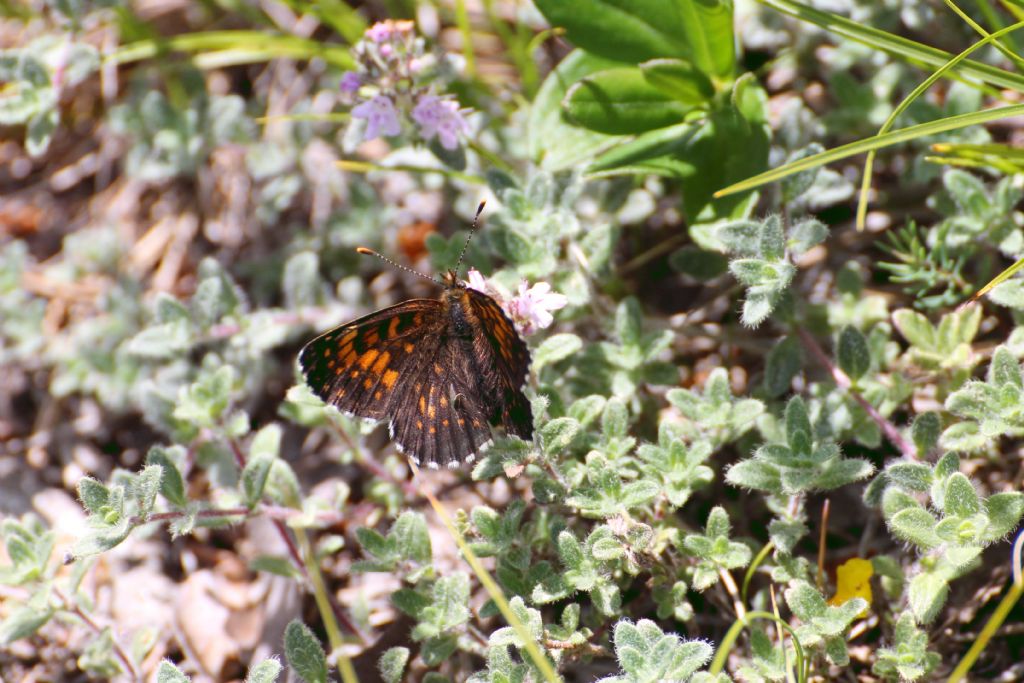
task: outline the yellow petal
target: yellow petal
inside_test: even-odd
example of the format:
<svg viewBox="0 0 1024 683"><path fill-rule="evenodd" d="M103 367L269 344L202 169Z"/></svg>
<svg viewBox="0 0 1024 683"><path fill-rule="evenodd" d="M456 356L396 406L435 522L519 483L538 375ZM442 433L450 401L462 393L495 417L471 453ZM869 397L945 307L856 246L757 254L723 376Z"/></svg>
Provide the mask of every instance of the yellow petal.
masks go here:
<svg viewBox="0 0 1024 683"><path fill-rule="evenodd" d="M828 601L830 605L838 606L855 597L862 597L870 604L872 600L872 592L870 580L874 573L872 563L868 560L860 558L853 558L840 565L837 569L837 587L835 595ZM862 618L867 616L868 610L866 609L858 616Z"/></svg>

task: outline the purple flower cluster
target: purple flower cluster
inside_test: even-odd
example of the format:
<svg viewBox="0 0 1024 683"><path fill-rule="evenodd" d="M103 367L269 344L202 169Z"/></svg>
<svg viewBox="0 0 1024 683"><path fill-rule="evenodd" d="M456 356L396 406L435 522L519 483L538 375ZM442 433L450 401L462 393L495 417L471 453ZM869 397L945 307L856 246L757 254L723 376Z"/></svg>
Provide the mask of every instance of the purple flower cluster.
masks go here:
<svg viewBox="0 0 1024 683"><path fill-rule="evenodd" d="M344 73L339 86L343 96L353 104L351 111L353 119L364 122L363 139L368 140L382 136L398 136L402 131L405 114L418 128L419 135L425 142L437 138L443 148L453 150L459 146L460 138L469 133L469 126L465 118L469 110L461 109L454 97L437 95L431 84L431 65L437 62L436 56L426 53L423 40L415 36L413 22L388 20L372 25L353 49L360 69Z"/></svg>

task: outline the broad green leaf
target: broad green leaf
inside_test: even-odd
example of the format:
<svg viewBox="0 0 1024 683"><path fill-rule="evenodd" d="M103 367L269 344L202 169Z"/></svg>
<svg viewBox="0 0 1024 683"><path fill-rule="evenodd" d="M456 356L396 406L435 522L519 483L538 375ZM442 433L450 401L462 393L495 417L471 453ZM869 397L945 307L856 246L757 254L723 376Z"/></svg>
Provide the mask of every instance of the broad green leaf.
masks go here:
<svg viewBox="0 0 1024 683"><path fill-rule="evenodd" d="M735 63L735 49L732 20L732 3L719 0L537 0L536 5L553 26L565 27L569 41L597 55L626 63L636 63L661 57L676 57L688 60L703 72L713 76L727 78L732 75Z"/></svg>
<svg viewBox="0 0 1024 683"><path fill-rule="evenodd" d="M688 106L698 106L707 102L714 94L714 87L709 78L687 61L680 59L654 59L640 64L641 73L649 83L674 99Z"/></svg>
<svg viewBox="0 0 1024 683"><path fill-rule="evenodd" d="M649 83L638 68L621 67L592 73L572 86L567 93L563 105L566 115L577 124L591 130L610 135L630 135L667 127L681 122L685 115L692 107L674 99Z"/></svg>
<svg viewBox="0 0 1024 683"><path fill-rule="evenodd" d="M530 157L547 171L557 171L569 168L616 143L619 139L579 127L565 120L562 108L562 102L568 89L583 77L595 72L622 65L576 49L562 60L556 68L547 76L531 106L528 143Z"/></svg>

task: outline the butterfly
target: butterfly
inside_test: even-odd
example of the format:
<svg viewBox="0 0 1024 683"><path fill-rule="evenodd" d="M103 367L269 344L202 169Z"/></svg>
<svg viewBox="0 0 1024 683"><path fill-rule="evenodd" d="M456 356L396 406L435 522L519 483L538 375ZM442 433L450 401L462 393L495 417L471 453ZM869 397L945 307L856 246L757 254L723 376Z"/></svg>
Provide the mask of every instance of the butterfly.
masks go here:
<svg viewBox="0 0 1024 683"><path fill-rule="evenodd" d="M306 344L298 356L306 383L322 400L349 415L372 420L388 420L389 434L396 447L419 466L454 468L473 461L492 441L491 425L501 425L506 433L532 440L533 426L531 407L522 390L529 372L530 353L512 322L495 299L462 283L456 275L463 257L437 282L444 288L438 299L411 299L332 329ZM376 256L404 270L410 270L370 250L359 247L358 252ZM477 225L475 217L463 254Z"/></svg>

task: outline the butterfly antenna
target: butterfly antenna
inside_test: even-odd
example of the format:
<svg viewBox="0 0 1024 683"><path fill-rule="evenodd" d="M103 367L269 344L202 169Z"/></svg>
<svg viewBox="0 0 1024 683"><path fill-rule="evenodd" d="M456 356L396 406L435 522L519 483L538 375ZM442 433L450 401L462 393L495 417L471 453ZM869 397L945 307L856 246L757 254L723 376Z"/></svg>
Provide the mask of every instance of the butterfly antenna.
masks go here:
<svg viewBox="0 0 1024 683"><path fill-rule="evenodd" d="M457 262L455 266L454 270L457 274L462 263L469 244L476 231L478 223L478 220L485 207L486 201L481 201L478 206L476 213L472 222L471 229L467 237Z"/></svg>
<svg viewBox="0 0 1024 683"><path fill-rule="evenodd" d="M380 259L394 267L407 272L429 280L441 286L445 286L445 284L436 278L423 274L418 271L396 262L371 249L364 247L357 247L356 250L359 254L374 256Z"/></svg>

